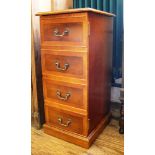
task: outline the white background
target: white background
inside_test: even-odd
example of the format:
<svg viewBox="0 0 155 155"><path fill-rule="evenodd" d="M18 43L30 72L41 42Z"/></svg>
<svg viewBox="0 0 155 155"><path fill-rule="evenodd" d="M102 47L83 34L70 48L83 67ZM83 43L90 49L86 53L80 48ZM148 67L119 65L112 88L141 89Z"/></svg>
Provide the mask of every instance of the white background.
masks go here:
<svg viewBox="0 0 155 155"><path fill-rule="evenodd" d="M2 1L0 7L0 126L0 155L30 155L31 153L31 96L31 2L27 0L11 0L9 1ZM155 155L155 77L155 4L155 0L124 0L125 4L124 6L125 36L125 56L124 61L125 67L125 155Z"/></svg>

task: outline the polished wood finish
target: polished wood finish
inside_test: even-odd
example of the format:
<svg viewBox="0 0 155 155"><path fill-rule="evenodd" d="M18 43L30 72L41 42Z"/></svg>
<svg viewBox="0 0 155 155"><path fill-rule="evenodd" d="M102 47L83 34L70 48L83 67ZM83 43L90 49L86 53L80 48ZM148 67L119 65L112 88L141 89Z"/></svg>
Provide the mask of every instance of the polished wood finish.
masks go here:
<svg viewBox="0 0 155 155"><path fill-rule="evenodd" d="M86 149L70 143L66 142L65 141L54 137L55 136L50 136L44 133L43 130L37 130L33 128L32 128L31 132L32 138L31 143L32 149L32 155L123 155L124 153L124 135L119 134L118 131L118 121L112 119L110 123L108 125L96 139L93 144L89 149Z"/></svg>
<svg viewBox="0 0 155 155"><path fill-rule="evenodd" d="M103 130L109 122L110 115L106 115L108 116L104 117L98 125L91 133L91 134L88 135L90 136L84 137L82 136L74 133L68 132L64 131L66 130L61 130L58 128L52 127L45 124L44 127L44 132L50 135L55 136L59 138L63 139L67 141L78 145L85 148L89 148L92 144L93 142L97 137Z"/></svg>
<svg viewBox="0 0 155 155"><path fill-rule="evenodd" d="M78 9L70 9L62 10L51 12L52 11L46 12L40 12L35 15L40 16L51 15L58 14L64 14L73 13L90 12L103 15L112 17L116 16L114 14L103 11L98 10L91 8L80 8Z"/></svg>
<svg viewBox="0 0 155 155"><path fill-rule="evenodd" d="M108 123L110 116L110 110L109 106L110 100L111 60L112 46L113 20L111 15L104 13L103 14L95 12L91 10L83 11L76 13L74 12L63 13L55 14L42 14L40 19L41 29L41 47L43 83L46 121L44 128L45 132L73 143L87 148L92 144L95 139ZM67 27L69 29L69 33L64 31ZM56 27L59 31L54 31Z"/></svg>
<svg viewBox="0 0 155 155"><path fill-rule="evenodd" d="M84 121L83 116L79 115L80 114L73 113L63 110L59 108L58 110L58 108L48 107L46 105L45 110L47 115L46 120L47 125L56 127L61 129L64 130L72 132L79 134L85 134L84 131L83 127ZM59 122L58 119L62 119L62 123ZM68 120L70 123L67 125Z"/></svg>
<svg viewBox="0 0 155 155"><path fill-rule="evenodd" d="M41 25L41 42L42 46L82 46L86 46L88 37L87 39L88 34L87 25L87 14L83 13L77 14L75 13L71 14L62 15L64 14L55 15L41 16L41 21L40 19ZM65 30L69 30L68 34L63 35L65 36L56 36L54 32L56 30L58 30L60 34L61 35L63 34Z"/></svg>
<svg viewBox="0 0 155 155"><path fill-rule="evenodd" d="M89 17L90 27L89 48L89 56L88 54L89 60L89 83L88 90L89 96L88 100L89 106L89 113L90 125L89 132L91 132L101 120L109 111L110 106L110 102L111 76L112 54L112 45L113 25L113 20L112 18L104 17L98 14L96 14L90 13L88 17Z"/></svg>
<svg viewBox="0 0 155 155"><path fill-rule="evenodd" d="M75 77L83 79L86 79L86 75L85 66L87 55L79 52L74 52L76 53L65 51L61 52L63 51L46 50L42 50L42 61L43 67L42 65L43 71L44 73L49 74L60 76L64 76ZM69 65L67 69L65 71L57 69L56 63L58 62L60 64L60 68L64 68L65 64L67 64Z"/></svg>
<svg viewBox="0 0 155 155"><path fill-rule="evenodd" d="M86 102L86 98L85 94L87 93L86 87L85 85L77 84L72 84L64 82L54 80L44 79L44 96L45 100L50 101L51 101L51 104L53 104L53 102L59 103L70 106L77 108L84 109L86 110L87 106ZM65 97L67 93L70 93L70 95L66 100L60 99L58 95L57 94L58 91L61 92L61 96L64 97Z"/></svg>
<svg viewBox="0 0 155 155"><path fill-rule="evenodd" d="M73 22L67 23L69 22L63 23L59 23L59 20L58 23L47 23L43 22L45 23L44 26L43 35L44 33L43 38L43 40L46 41L58 41L62 42L60 41L73 42L81 42L82 40L82 38L83 34L81 33L83 28L82 26L82 22ZM55 33L55 35L53 35L55 31L56 30L60 33L59 36L61 33L62 35L65 30L68 30L68 34L64 35L64 37L57 37Z"/></svg>

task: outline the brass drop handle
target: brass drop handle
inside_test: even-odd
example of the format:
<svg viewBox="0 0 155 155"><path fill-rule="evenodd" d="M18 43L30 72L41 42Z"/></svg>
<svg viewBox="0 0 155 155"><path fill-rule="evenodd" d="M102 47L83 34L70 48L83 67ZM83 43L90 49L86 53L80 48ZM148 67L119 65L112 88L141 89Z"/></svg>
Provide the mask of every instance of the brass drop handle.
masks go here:
<svg viewBox="0 0 155 155"><path fill-rule="evenodd" d="M68 127L71 123L71 119L67 119L69 120L65 123L67 124L64 124L62 118L58 118L58 122L61 126Z"/></svg>
<svg viewBox="0 0 155 155"><path fill-rule="evenodd" d="M71 93L69 92L65 94L67 95L63 96L62 96L60 91L58 89L56 93L56 94L58 98L58 99L66 101L67 100L68 100L71 95Z"/></svg>
<svg viewBox="0 0 155 155"><path fill-rule="evenodd" d="M58 37L62 37L68 35L69 33L69 29L67 28L66 27L64 31L61 35L58 29L57 27L54 31L54 36Z"/></svg>
<svg viewBox="0 0 155 155"><path fill-rule="evenodd" d="M55 65L57 70L60 71L65 71L69 68L69 64L67 63L65 63L63 68L60 67L60 63L58 62L56 62Z"/></svg>

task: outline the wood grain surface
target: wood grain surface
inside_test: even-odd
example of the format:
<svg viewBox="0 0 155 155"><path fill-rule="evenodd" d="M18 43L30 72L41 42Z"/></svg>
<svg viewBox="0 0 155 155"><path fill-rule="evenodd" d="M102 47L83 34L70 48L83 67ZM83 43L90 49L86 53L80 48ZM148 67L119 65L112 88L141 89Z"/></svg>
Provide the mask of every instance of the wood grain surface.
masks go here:
<svg viewBox="0 0 155 155"><path fill-rule="evenodd" d="M51 101L51 103L52 105L54 101L55 102L65 105L66 105L70 106L67 108L73 107L83 109L85 109L86 111L87 105L85 102L86 100L85 96L86 90L86 86L78 84L71 84L63 82L58 81L54 81L46 79L44 79L44 96L45 100ZM68 92L71 95L65 100L63 100L59 98L59 96L57 96L57 92L58 90L61 94L60 96L65 97Z"/></svg>
<svg viewBox="0 0 155 155"><path fill-rule="evenodd" d="M120 135L118 131L119 130L118 121L112 120L110 123L100 135L89 149L85 149L76 145L72 144L57 138L48 135L43 132L43 130L37 130L33 128L32 129L32 155L123 155L124 153L124 135Z"/></svg>
<svg viewBox="0 0 155 155"><path fill-rule="evenodd" d="M112 46L113 26L113 18L102 16L99 14L89 13L88 15L90 24L90 28L89 47L89 51L88 55L89 59L89 66L88 64L89 72L89 77L88 94L89 112L90 126L89 131L90 133L101 120L109 111L110 103L111 76L112 56Z"/></svg>
<svg viewBox="0 0 155 155"><path fill-rule="evenodd" d="M70 13L66 14L52 15L45 16L41 16L40 20L41 40L41 46L47 46L45 47L52 46L87 46L87 39L88 33L87 35L88 29L87 31L88 26L87 19L87 14L85 13L81 13L69 14ZM67 28L69 31L67 35L63 35L63 37L56 37L54 31L57 29L61 35L62 35Z"/></svg>
<svg viewBox="0 0 155 155"><path fill-rule="evenodd" d="M112 25L113 15L95 10L89 9L72 10L67 13L62 12L58 14L58 13L47 14L40 17L41 39L41 54L42 68L45 109L46 122L44 125L44 132L48 134L68 141L86 148L90 147L93 142L109 122L110 114L110 82L111 64L112 42ZM60 128L59 116L61 119L61 126L66 126L71 119L72 121L69 126ZM65 102L60 101L64 98ZM69 97L65 97L69 95Z"/></svg>
<svg viewBox="0 0 155 155"><path fill-rule="evenodd" d="M114 14L103 11L97 10L98 9L88 8L80 8L76 9L69 9L58 11L54 11L50 12L52 11L46 12L40 12L35 15L40 16L42 16L54 14L60 14L71 13L86 12L91 12L104 15L107 16L113 16L111 17L116 16Z"/></svg>
<svg viewBox="0 0 155 155"><path fill-rule="evenodd" d="M82 134L83 132L83 116L78 115L73 113L73 114L70 113L66 111L56 108L54 108L46 106L46 108L45 106L46 112L48 116L47 118L46 116L46 124L50 125L48 126L53 126L61 129L67 131L76 132L74 133ZM61 118L62 119L62 123L61 124L58 120L58 118ZM70 120L70 124L67 126L63 126L67 124L68 120Z"/></svg>
<svg viewBox="0 0 155 155"><path fill-rule="evenodd" d="M62 50L59 51L55 50L42 50L42 65L43 73L55 75L60 76L66 76L78 78L85 78L86 80L86 73L87 57L87 53L75 52L70 52ZM62 71L58 70L55 64L57 61L60 65L60 68L64 68L65 64L67 64L70 66L64 71Z"/></svg>

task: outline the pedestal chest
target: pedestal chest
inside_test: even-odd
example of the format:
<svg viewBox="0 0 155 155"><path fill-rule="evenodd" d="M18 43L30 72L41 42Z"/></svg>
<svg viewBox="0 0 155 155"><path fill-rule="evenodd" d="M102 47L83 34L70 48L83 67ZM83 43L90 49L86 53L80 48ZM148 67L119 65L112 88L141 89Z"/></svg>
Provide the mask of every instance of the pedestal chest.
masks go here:
<svg viewBox="0 0 155 155"><path fill-rule="evenodd" d="M74 9L52 12L37 13L40 17L41 43L41 53L42 69L43 83L44 99L45 115L46 121L44 125L44 132L51 135L81 146L87 148L92 144L95 139L102 131L109 121L110 115L110 90L112 55L113 18L114 15L109 13L88 8L84 9Z"/></svg>

